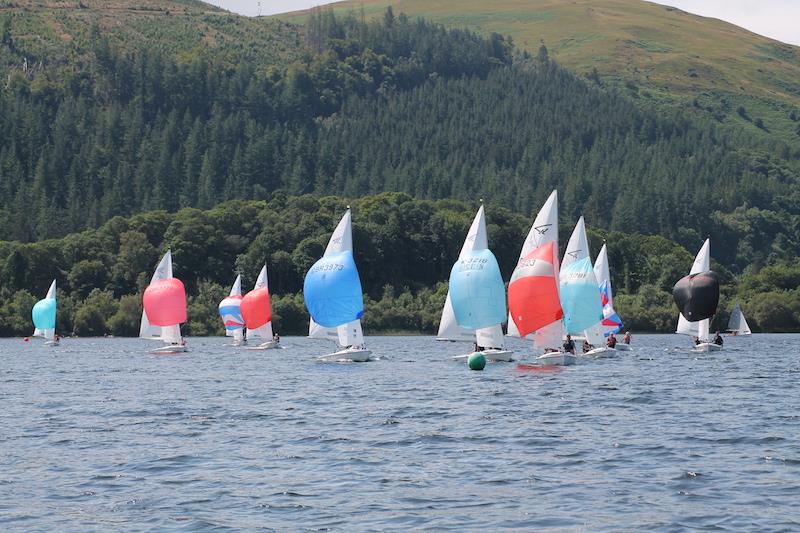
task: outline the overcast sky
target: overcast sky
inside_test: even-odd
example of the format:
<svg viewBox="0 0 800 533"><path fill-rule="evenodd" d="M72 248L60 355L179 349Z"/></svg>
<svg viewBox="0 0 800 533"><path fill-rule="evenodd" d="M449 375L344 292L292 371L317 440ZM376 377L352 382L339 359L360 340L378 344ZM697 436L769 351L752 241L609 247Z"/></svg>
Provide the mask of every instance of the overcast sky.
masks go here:
<svg viewBox="0 0 800 533"><path fill-rule="evenodd" d="M653 0L657 3L674 6L692 13L722 19L759 34L800 46L800 0ZM205 0L211 3L241 14L250 16L274 14L308 8L330 2L322 0Z"/></svg>

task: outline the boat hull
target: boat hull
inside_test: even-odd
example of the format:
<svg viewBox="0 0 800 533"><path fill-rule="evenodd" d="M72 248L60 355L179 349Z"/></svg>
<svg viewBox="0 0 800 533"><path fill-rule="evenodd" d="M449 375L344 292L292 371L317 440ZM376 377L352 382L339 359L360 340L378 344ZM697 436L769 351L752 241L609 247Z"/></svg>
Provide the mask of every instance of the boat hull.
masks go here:
<svg viewBox="0 0 800 533"><path fill-rule="evenodd" d="M246 350L257 351L272 349L277 349L282 347L276 342L272 341L268 341L256 346L250 346L245 348Z"/></svg>
<svg viewBox="0 0 800 533"><path fill-rule="evenodd" d="M712 343L702 343L695 345L692 351L702 353L706 353L714 351L719 351L723 349L723 347L719 345Z"/></svg>
<svg viewBox="0 0 800 533"><path fill-rule="evenodd" d="M148 353L155 354L171 354L184 353L188 352L188 346L176 346L170 345L157 348L148 351Z"/></svg>
<svg viewBox="0 0 800 533"><path fill-rule="evenodd" d="M615 357L617 355L617 351L615 348L605 347L600 347L591 350L583 354L584 357L601 358Z"/></svg>
<svg viewBox="0 0 800 533"><path fill-rule="evenodd" d="M615 348L618 351L631 351L633 350L630 344L618 343Z"/></svg>
<svg viewBox="0 0 800 533"><path fill-rule="evenodd" d="M576 356L569 353L555 352L549 352L537 357L537 362L543 365L568 366L575 364L577 360Z"/></svg>
<svg viewBox="0 0 800 533"><path fill-rule="evenodd" d="M363 349L355 349L347 348L333 353L317 357L316 360L320 362L366 362L370 360L371 350Z"/></svg>

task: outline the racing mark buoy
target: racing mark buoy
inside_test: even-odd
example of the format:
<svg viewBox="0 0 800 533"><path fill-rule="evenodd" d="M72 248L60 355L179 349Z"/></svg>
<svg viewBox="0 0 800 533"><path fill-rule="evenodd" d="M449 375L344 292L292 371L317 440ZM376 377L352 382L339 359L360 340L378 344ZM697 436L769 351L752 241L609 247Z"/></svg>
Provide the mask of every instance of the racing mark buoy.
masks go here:
<svg viewBox="0 0 800 533"><path fill-rule="evenodd" d="M480 352L475 352L469 356L468 361L468 365L471 370L477 370L479 371L484 369L486 364L486 359L484 355Z"/></svg>

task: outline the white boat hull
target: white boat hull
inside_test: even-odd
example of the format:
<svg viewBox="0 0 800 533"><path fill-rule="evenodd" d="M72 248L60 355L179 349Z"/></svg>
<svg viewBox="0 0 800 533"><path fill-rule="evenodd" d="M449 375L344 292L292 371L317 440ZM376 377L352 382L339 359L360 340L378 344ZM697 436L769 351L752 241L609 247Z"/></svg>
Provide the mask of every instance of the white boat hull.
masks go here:
<svg viewBox="0 0 800 533"><path fill-rule="evenodd" d="M282 347L278 343L273 341L268 341L256 346L251 346L244 348L247 350L253 350L258 351L260 350L277 349Z"/></svg>
<svg viewBox="0 0 800 533"><path fill-rule="evenodd" d="M154 354L171 354L184 353L188 352L188 347L184 345L169 345L149 350L148 354L149 353Z"/></svg>
<svg viewBox="0 0 800 533"><path fill-rule="evenodd" d="M48 341L43 344L46 346L59 346L59 341Z"/></svg>
<svg viewBox="0 0 800 533"><path fill-rule="evenodd" d="M600 347L591 350L583 354L584 357L603 358L613 357L617 355L617 351L615 348L605 347Z"/></svg>
<svg viewBox="0 0 800 533"><path fill-rule="evenodd" d="M694 353L695 352L705 353L713 351L719 351L723 349L723 347L719 345L712 343L701 343L695 345L693 349Z"/></svg>
<svg viewBox="0 0 800 533"><path fill-rule="evenodd" d="M317 357L316 361L323 362L365 362L369 361L372 350L352 348L347 348L337 352Z"/></svg>
<svg viewBox="0 0 800 533"><path fill-rule="evenodd" d="M633 349L630 344L618 343L617 344L615 348L618 351L632 351Z"/></svg>
<svg viewBox="0 0 800 533"><path fill-rule="evenodd" d="M577 360L576 356L569 353L555 352L549 352L537 357L537 362L544 365L569 366L575 364Z"/></svg>
<svg viewBox="0 0 800 533"><path fill-rule="evenodd" d="M473 352L452 357L453 360L458 361L466 361L475 353L480 353L484 355L485 359L489 362L509 362L513 361L513 350L497 349L488 349L478 352Z"/></svg>

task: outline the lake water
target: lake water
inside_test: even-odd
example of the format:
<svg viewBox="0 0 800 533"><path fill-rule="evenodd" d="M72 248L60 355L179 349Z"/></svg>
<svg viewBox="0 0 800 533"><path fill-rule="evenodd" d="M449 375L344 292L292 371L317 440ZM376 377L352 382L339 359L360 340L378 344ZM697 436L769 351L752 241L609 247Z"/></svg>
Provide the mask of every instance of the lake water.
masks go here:
<svg viewBox="0 0 800 533"><path fill-rule="evenodd" d="M657 530L799 530L800 522L800 335L755 335L749 338L726 338L726 351L703 356L685 351L689 339L675 335L635 335L635 352L561 369L543 370L511 363L490 364L480 373L447 359L466 350L464 345L435 342L431 337L369 337L368 344L383 359L363 364L319 364L311 359L330 350L326 342L284 337L285 349L259 352L224 347L222 338L189 339L191 353L169 356L146 355L147 342L134 339L65 339L57 349L18 339L0 339L0 530L197 530L210 529L339 530L478 529Z"/></svg>

